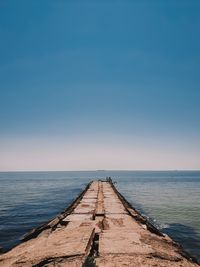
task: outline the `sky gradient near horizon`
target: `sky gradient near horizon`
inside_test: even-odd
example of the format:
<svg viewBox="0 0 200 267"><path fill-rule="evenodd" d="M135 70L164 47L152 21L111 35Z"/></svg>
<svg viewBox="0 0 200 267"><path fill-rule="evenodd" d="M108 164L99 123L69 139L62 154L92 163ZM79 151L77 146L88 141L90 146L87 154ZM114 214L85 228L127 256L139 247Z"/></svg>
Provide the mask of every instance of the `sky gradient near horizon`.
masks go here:
<svg viewBox="0 0 200 267"><path fill-rule="evenodd" d="M139 170L200 169L200 15L200 1L155 1L131 1L127 0L89 1L50 1L0 0L0 171L19 170L75 170L120 169Z"/></svg>

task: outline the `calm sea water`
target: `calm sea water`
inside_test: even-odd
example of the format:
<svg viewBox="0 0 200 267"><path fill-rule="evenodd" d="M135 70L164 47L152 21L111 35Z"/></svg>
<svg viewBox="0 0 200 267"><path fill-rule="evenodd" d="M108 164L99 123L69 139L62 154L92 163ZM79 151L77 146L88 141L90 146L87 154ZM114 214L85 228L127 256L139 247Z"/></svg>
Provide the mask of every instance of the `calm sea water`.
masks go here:
<svg viewBox="0 0 200 267"><path fill-rule="evenodd" d="M87 183L94 179L104 178L108 176L112 177L117 183L117 188L127 199L135 207L143 214L151 220L164 232L170 235L173 239L177 241L191 254L200 260L200 171L168 171L164 172L142 171L92 171L88 172L14 172L0 173L0 247L8 249L17 244L22 236L29 230L49 220L64 209L82 190Z"/></svg>

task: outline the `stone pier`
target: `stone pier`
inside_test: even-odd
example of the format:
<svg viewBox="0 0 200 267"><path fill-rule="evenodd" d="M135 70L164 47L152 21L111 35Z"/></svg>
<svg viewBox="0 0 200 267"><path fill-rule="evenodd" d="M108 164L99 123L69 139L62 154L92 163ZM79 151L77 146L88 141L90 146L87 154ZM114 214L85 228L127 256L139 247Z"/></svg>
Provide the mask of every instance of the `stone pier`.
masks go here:
<svg viewBox="0 0 200 267"><path fill-rule="evenodd" d="M82 193L66 210L51 221L33 230L25 236L23 242L8 252L0 255L0 267L6 267L10 266L17 267L39 267L46 266L74 267L85 266L114 267L130 266L145 267L186 267L199 266L188 254L183 251L181 247L170 238L159 231L128 203L124 197L118 192L110 178L106 181L94 181L89 184Z"/></svg>

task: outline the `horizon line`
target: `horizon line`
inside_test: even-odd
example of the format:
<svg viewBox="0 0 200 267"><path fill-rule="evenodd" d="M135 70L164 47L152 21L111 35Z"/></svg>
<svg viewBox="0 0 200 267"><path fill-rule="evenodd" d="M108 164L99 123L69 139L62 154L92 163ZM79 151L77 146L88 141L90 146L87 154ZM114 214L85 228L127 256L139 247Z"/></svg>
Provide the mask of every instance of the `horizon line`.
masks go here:
<svg viewBox="0 0 200 267"><path fill-rule="evenodd" d="M134 169L136 170L130 169L105 169L93 170L89 169L91 170L0 170L0 173L20 172L110 172L115 171L119 172L128 171L137 172L135 171L142 172L142 171L146 172L150 171L155 172L164 172L169 171L173 172L186 171L200 171L200 169Z"/></svg>

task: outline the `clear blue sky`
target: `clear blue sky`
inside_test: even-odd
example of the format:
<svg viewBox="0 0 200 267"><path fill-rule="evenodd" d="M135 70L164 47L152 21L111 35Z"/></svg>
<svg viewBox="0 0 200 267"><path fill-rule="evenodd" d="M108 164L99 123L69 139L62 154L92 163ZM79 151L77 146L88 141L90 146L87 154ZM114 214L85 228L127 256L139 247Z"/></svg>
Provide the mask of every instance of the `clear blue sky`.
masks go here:
<svg viewBox="0 0 200 267"><path fill-rule="evenodd" d="M91 169L200 169L200 1L161 0L143 1L126 0L100 1L23 0L0 0L0 170L60 170Z"/></svg>

